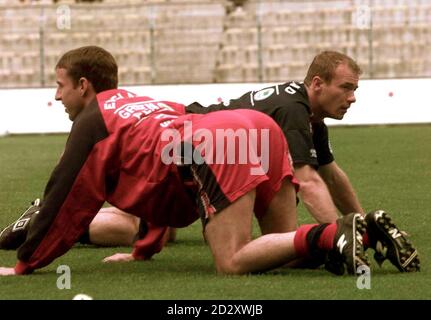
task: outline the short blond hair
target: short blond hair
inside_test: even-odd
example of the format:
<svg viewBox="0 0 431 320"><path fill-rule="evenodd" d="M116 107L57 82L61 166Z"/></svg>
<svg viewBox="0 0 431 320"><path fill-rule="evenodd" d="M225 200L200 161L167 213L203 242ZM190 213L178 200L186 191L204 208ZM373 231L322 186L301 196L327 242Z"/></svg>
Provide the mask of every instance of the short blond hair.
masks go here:
<svg viewBox="0 0 431 320"><path fill-rule="evenodd" d="M326 83L330 83L333 78L335 73L335 69L341 64L346 64L353 72L359 76L363 72L359 66L353 59L346 55L342 53L335 51L323 51L314 57L314 58L308 69L307 74L304 80L304 83L309 86L312 80L316 75L323 79Z"/></svg>

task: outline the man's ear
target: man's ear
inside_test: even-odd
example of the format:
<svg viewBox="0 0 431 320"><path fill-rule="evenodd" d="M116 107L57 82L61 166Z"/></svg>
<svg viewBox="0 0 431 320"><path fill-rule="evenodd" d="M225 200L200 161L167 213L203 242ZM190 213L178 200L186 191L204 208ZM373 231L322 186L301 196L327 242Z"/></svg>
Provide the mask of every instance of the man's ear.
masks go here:
<svg viewBox="0 0 431 320"><path fill-rule="evenodd" d="M315 75L317 76L314 76L311 82L311 86L310 87L315 91L321 91L322 87L324 83L323 79L319 76Z"/></svg>
<svg viewBox="0 0 431 320"><path fill-rule="evenodd" d="M88 81L88 79L84 77L81 77L78 84L81 96L83 97L91 93L93 93L94 90L92 85L90 81Z"/></svg>
<svg viewBox="0 0 431 320"><path fill-rule="evenodd" d="M86 78L82 77L81 77L78 82L78 85L81 97L85 96L86 92L88 88L88 80Z"/></svg>

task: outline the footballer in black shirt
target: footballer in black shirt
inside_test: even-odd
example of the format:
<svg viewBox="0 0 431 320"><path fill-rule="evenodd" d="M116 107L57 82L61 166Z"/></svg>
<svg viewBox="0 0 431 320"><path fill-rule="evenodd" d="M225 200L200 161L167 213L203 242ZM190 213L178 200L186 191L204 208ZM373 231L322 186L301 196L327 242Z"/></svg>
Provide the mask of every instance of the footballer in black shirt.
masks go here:
<svg viewBox="0 0 431 320"><path fill-rule="evenodd" d="M212 105L206 108L197 103L193 103L187 107L187 112L205 113L220 110L242 108L251 108L265 113L272 117L282 129L287 140L294 165L295 175L300 183L299 196L315 220L321 223L332 223L339 217L339 212L344 215L353 212L364 212L346 173L342 170L334 160L331 150L328 137L328 129L324 123L324 118L342 119L349 108L356 100L355 95L361 70L354 60L340 52L326 51L317 55L312 62L303 83L298 83L293 81L268 87L257 91L251 91L225 104Z"/></svg>
<svg viewBox="0 0 431 320"><path fill-rule="evenodd" d="M221 103L212 105L205 107L196 102L186 107L186 111L190 113L197 113L202 114L222 110L247 108L263 112L273 118L283 131L289 145L289 148L294 164L307 164L317 168L320 165L326 165L334 160L329 143L327 126L321 121L312 123L310 120L311 113L307 93L303 83L298 83L293 81L265 88L258 91L251 91L246 93L239 98L230 100L228 104Z"/></svg>

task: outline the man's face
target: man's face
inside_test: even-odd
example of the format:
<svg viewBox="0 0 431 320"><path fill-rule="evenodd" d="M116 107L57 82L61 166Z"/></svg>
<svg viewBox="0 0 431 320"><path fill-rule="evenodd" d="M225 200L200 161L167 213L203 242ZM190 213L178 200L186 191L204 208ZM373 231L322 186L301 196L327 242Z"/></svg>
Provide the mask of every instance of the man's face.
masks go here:
<svg viewBox="0 0 431 320"><path fill-rule="evenodd" d="M358 87L359 76L352 71L346 64L341 64L336 68L334 76L331 82L322 84L319 100L320 110L315 110L320 113L321 118L327 117L341 120L344 116L351 104L356 101L355 95L355 91Z"/></svg>
<svg viewBox="0 0 431 320"><path fill-rule="evenodd" d="M62 102L65 108L65 112L69 113L69 118L72 122L84 107L84 100L81 94L80 86L78 85L75 87L72 80L68 75L66 69L60 68L56 68L56 77L57 89L55 99Z"/></svg>

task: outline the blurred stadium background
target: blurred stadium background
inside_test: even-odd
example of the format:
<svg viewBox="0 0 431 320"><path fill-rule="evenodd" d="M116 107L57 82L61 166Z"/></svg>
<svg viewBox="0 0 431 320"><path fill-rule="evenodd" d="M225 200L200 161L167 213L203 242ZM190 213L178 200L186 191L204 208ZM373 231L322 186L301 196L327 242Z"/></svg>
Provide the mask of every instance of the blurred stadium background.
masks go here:
<svg viewBox="0 0 431 320"><path fill-rule="evenodd" d="M313 55L325 49L338 50L353 56L364 69L363 79L431 78L431 0L288 0L284 1L172 0L31 1L0 0L0 89L55 87L54 66L63 52L79 46L94 44L103 46L114 54L120 67L120 86L141 85L227 83L234 88L233 83L262 83L302 80ZM429 246L430 205L429 182L431 178L430 161L431 125L416 126L337 128L331 129L331 140L336 148L337 160L349 175L366 210L382 208L391 212L410 233L421 254L422 268L421 273L401 275L387 262L382 269L374 268L372 290L357 290L356 279L345 277L336 278L323 271L290 270L252 277L220 277L215 275L209 250L202 248L201 226L197 224L180 231L177 243L164 251L149 264L107 265L99 263L102 258L119 250L81 247L68 253L33 277L1 279L0 299L71 299L75 294L84 292L98 299L410 299L430 299ZM29 201L40 195L64 145L67 135L33 136L11 136L0 139L0 226L10 223ZM395 87L391 79L374 97L369 85L362 98L383 110L382 116L386 121L397 103L405 119L423 118L428 106L426 83L419 89L413 84L401 92L405 85L403 81ZM55 112L41 92L47 90L30 90L1 90L0 131L13 122L35 122L46 128L48 120L35 117ZM73 290L58 290L56 268L60 263L73 267ZM1 265L13 265L16 260L15 252L1 251L0 258ZM310 217L300 205L300 222L310 222ZM26 95L35 100L33 105L23 98L18 107L13 102ZM59 108L61 118L65 118L63 109ZM369 113L376 117L377 108ZM422 110L414 112L415 105Z"/></svg>
<svg viewBox="0 0 431 320"><path fill-rule="evenodd" d="M0 88L51 87L55 85L54 66L62 52L83 45L94 44L102 46L113 52L120 66L120 85L253 82L277 82L289 80L302 80L308 65L315 54L324 49L340 50L356 58L364 70L364 79L431 77L431 0L288 0L284 1L220 0L101 0L97 1L47 0L0 0Z"/></svg>

